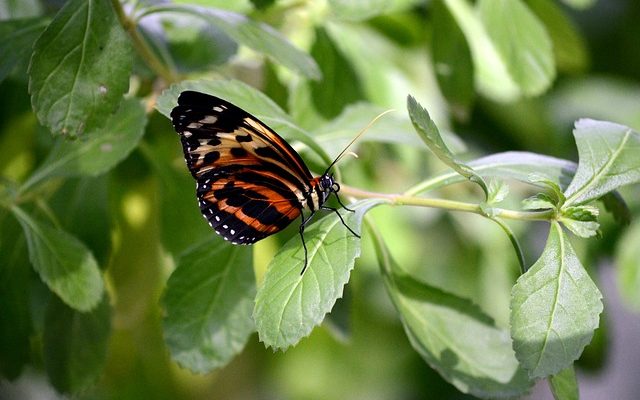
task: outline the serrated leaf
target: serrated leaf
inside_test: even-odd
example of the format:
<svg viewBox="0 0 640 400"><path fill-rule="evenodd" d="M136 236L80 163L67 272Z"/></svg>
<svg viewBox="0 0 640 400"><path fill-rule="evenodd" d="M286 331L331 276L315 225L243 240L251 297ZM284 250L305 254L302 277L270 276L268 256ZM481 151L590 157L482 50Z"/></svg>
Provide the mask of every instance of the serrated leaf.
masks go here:
<svg viewBox="0 0 640 400"><path fill-rule="evenodd" d="M521 0L480 0L478 7L480 17L488 34L505 64L509 73L524 95L533 96L543 93L551 84L556 74L551 41L544 27L536 17Z"/></svg>
<svg viewBox="0 0 640 400"><path fill-rule="evenodd" d="M309 227L304 231L308 255L308 265L305 272L301 275L304 264L304 251L299 237L292 238L278 253L271 262L265 275L263 285L258 289L254 312L254 318L260 339L267 346L277 349L284 349L295 344L310 333L314 327L320 324L337 299L342 296L343 287L347 283L356 258L360 255L360 240L347 229L333 212ZM360 232L362 218L369 209L383 203L385 200L364 200L349 206L355 213L342 210L341 214L346 224L356 232Z"/></svg>
<svg viewBox="0 0 640 400"><path fill-rule="evenodd" d="M490 181L488 188L489 192L488 193L487 204L496 204L501 202L508 196L509 192L509 187L504 181L495 179Z"/></svg>
<svg viewBox="0 0 640 400"><path fill-rule="evenodd" d="M564 218L562 217L558 219L563 225L573 233L578 236L583 238L587 238L599 235L598 230L600 226L598 222L590 221L581 221L569 218Z"/></svg>
<svg viewBox="0 0 640 400"><path fill-rule="evenodd" d="M184 81L172 86L164 91L158 99L156 105L157 110L169 118L171 110L177 105L177 100L180 93L186 90L193 90L211 94L226 100L244 109L262 121L287 140L299 140L315 152L328 164L332 161L321 147L312 139L308 133L297 126L292 120L280 107L261 92L238 80L200 80L198 81Z"/></svg>
<svg viewBox="0 0 640 400"><path fill-rule="evenodd" d="M473 169L461 162L455 159L452 153L445 144L436 125L427 112L412 96L407 96L407 106L410 117L416 131L430 149L440 160L460 174L481 187L487 198L489 193L487 186L482 177L476 173Z"/></svg>
<svg viewBox="0 0 640 400"><path fill-rule="evenodd" d="M580 400L579 392L577 380L573 366L570 366L549 378L549 385L555 400Z"/></svg>
<svg viewBox="0 0 640 400"><path fill-rule="evenodd" d="M318 28L315 32L315 40L311 50L311 55L320 62L319 66L322 74L322 80L310 83L311 98L318 112L326 118L333 118L339 115L346 105L357 101L363 98L362 90L357 75L349 61L334 44L331 38L324 29Z"/></svg>
<svg viewBox="0 0 640 400"><path fill-rule="evenodd" d="M123 95L128 89L132 60L130 41L118 22L110 2L102 0L71 0L66 3L36 42L29 70L30 79L29 88L33 107L40 122L49 128L53 134L60 134L73 137L101 126L112 112L116 111Z"/></svg>
<svg viewBox="0 0 640 400"><path fill-rule="evenodd" d="M243 15L230 11L208 7L183 4L155 6L155 12L167 12L187 14L199 17L218 27L230 37L239 43L268 56L274 61L293 71L311 79L319 79L321 74L317 64L309 55L294 46L276 30L266 24L255 22Z"/></svg>
<svg viewBox="0 0 640 400"><path fill-rule="evenodd" d="M251 316L255 291L255 281L252 265L252 253L250 248L231 245L216 237L196 246L184 253L177 262L177 267L167 282L167 288L162 301L166 312L163 325L166 342L173 359L184 367L196 372L207 372L225 365L243 349L249 337L255 330Z"/></svg>
<svg viewBox="0 0 640 400"><path fill-rule="evenodd" d="M68 393L75 393L86 388L96 381L103 371L107 356L107 350L111 329L111 312L107 296L102 300L95 309L87 313L81 313L68 307L55 297L52 297L46 311L43 336L43 353L44 363L50 382L59 392Z"/></svg>
<svg viewBox="0 0 640 400"><path fill-rule="evenodd" d="M132 98L124 101L119 110L108 118L105 126L80 139L73 141L59 139L57 143L47 158L23 186L21 190L25 190L44 180L58 176L96 176L106 172L114 167L128 156L138 144L144 133L147 120L144 108L138 99Z"/></svg>
<svg viewBox="0 0 640 400"><path fill-rule="evenodd" d="M0 81L4 80L17 64L27 60L31 54L31 50L35 41L44 29L47 23L47 18L30 18L28 19L20 19L5 21L0 21L0 53L2 56L0 59Z"/></svg>
<svg viewBox="0 0 640 400"><path fill-rule="evenodd" d="M586 119L581 119L576 122L574 131L579 157L578 169L573 180L565 193L567 198L566 206L581 204L598 198L605 194L622 186L640 181L640 134L625 126L609 122Z"/></svg>
<svg viewBox="0 0 640 400"><path fill-rule="evenodd" d="M593 336L593 332L598 326L600 314L603 308L600 292L584 269L558 223L552 222L547 244L541 256L527 272L519 278L512 290L511 309L511 333L517 358L528 371L531 378L539 378L558 373L572 364L580 355Z"/></svg>
<svg viewBox="0 0 640 400"><path fill-rule="evenodd" d="M553 201L555 205L562 206L566 200L565 196L559 184L552 179L547 177L542 174L537 173L533 173L528 176L529 182L534 183L547 188L550 189L553 196Z"/></svg>
<svg viewBox="0 0 640 400"><path fill-rule="evenodd" d="M435 369L449 382L463 392L482 397L512 397L525 393L531 386L525 371L520 368L512 350L508 332L497 328L491 319L470 301L428 285L400 272L384 244L377 238L375 242L378 259L388 273L384 278L387 290L396 308L400 314L404 329L412 345L429 365Z"/></svg>
<svg viewBox="0 0 640 400"><path fill-rule="evenodd" d="M556 206L556 199L555 199L548 195L543 193L539 193L522 201L524 210L554 209Z"/></svg>
<svg viewBox="0 0 640 400"><path fill-rule="evenodd" d="M467 0L443 0L449 10L455 19L467 40L473 61L475 86L480 93L494 100L501 101L511 101L520 97L521 93L519 88L510 74L506 63L495 44L490 37L485 26L481 20L480 16Z"/></svg>
<svg viewBox="0 0 640 400"><path fill-rule="evenodd" d="M640 221L636 219L629 228L623 235L617 245L615 253L616 269L616 276L619 290L623 298L628 305L636 311L640 311L640 245Z"/></svg>
<svg viewBox="0 0 640 400"><path fill-rule="evenodd" d="M98 265L91 251L79 240L65 231L58 229L36 220L17 207L13 207L12 211L22 226L28 244L29 258L33 267L40 276L44 283L68 305L76 310L86 312L96 307L103 295L104 285Z"/></svg>
<svg viewBox="0 0 640 400"><path fill-rule="evenodd" d="M436 76L440 88L444 96L452 106L452 110L458 114L465 115L474 98L474 68L470 50L464 35L451 14L442 1L431 2L433 17L433 29L431 43Z"/></svg>

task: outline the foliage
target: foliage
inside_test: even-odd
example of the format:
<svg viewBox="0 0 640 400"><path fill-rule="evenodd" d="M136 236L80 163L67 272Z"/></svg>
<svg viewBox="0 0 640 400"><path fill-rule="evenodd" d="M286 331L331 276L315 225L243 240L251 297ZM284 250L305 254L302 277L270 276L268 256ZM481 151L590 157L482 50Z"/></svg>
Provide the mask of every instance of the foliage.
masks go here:
<svg viewBox="0 0 640 400"><path fill-rule="evenodd" d="M637 208L638 183L640 179L639 85L590 75L588 40L575 25L575 17L599 8L593 1L508 0L390 0L305 2L255 1L230 4L219 1L148 2L111 0L68 0L64 2L0 2L0 173L0 373L13 382L29 370L42 371L58 392L90 397L102 390L115 398L227 397L222 390L276 391L267 397L317 397L319 389L329 398L386 397L460 396L455 391L485 399L524 396L538 379L547 379L555 399L579 398L575 367L602 322L603 302L594 268L597 257L610 250L592 239L623 236L615 247L621 293L633 308L639 305L638 222L626 232L607 219L609 213L623 226ZM359 131L391 106L397 111L380 117L358 141L359 161L344 157L334 171L354 212L321 216L305 230L309 264L302 275L303 250L295 227L250 247L235 247L218 239L201 218L177 138L167 119L182 90L209 92L246 109L287 139L315 172L321 172ZM233 386L213 393L203 382L235 375ZM255 344L252 334L266 347L288 352L274 355ZM534 246L543 221L546 245ZM256 374L259 365L273 365L276 372ZM341 219L363 237L356 238L341 224ZM191 375L218 371L221 377ZM197 390L184 382L203 381Z"/></svg>

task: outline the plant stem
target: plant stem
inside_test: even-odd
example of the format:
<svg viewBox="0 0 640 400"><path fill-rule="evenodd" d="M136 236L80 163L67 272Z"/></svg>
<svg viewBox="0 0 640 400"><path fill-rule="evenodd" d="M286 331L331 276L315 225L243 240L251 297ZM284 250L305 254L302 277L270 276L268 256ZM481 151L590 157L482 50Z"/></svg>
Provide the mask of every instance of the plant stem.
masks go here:
<svg viewBox="0 0 640 400"><path fill-rule="evenodd" d="M404 205L444 209L446 210L468 212L486 216L486 208L479 204L469 203L451 200L432 198L427 198L398 194L386 194L366 191L342 185L341 192L357 198L382 198L390 200L391 204L396 205ZM533 221L548 221L554 219L555 215L555 210L529 211L518 211L491 207L491 218L500 218L516 220Z"/></svg>
<svg viewBox="0 0 640 400"><path fill-rule="evenodd" d="M111 2L121 25L127 34L131 37L133 45L140 57L144 60L151 70L155 72L159 76L168 84L178 81L178 78L175 73L166 66L156 55L142 36L138 30L135 21L128 17L125 13L119 0L111 0Z"/></svg>

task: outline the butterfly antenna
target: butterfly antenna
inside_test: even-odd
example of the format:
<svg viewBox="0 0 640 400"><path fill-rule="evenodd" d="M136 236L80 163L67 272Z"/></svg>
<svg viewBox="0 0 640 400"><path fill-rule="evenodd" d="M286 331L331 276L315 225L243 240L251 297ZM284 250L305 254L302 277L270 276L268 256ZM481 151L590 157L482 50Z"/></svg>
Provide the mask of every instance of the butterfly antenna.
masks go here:
<svg viewBox="0 0 640 400"><path fill-rule="evenodd" d="M334 160L327 168L323 174L327 174L332 167L345 155L347 154L347 151L356 141L359 138L384 115L396 110L390 109L383 112L378 115L366 126L351 140ZM355 153L350 152L351 155Z"/></svg>

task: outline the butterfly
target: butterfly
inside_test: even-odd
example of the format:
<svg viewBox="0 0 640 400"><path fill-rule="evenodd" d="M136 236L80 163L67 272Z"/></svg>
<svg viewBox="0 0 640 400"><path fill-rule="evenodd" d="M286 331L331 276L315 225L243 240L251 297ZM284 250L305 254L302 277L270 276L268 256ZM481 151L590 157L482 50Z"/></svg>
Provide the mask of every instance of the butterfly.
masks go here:
<svg viewBox="0 0 640 400"><path fill-rule="evenodd" d="M304 249L304 265L301 274L305 272L308 262L307 248L303 233L306 226L318 210L326 210L335 212L344 226L356 237L361 237L345 223L338 209L324 205L333 193L339 204L348 211L338 196L340 186L329 171L345 152L346 148L330 165L322 175L314 177L300 156L283 138L253 115L234 105L217 97L196 91L183 91L179 96L177 106L170 112L174 128L180 137L187 166L196 181L196 193L201 212L215 232L233 244L252 244L282 230L299 217L300 221L299 232Z"/></svg>

